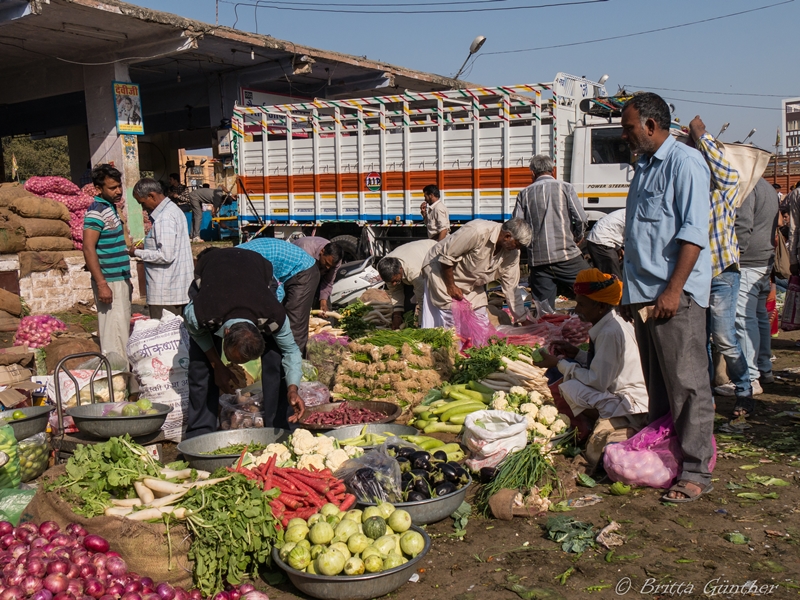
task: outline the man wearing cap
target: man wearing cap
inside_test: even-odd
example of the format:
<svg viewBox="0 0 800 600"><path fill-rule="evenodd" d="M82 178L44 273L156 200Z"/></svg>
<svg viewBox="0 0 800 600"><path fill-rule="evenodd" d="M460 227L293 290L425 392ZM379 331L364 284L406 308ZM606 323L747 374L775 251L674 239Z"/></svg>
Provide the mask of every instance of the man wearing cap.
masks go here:
<svg viewBox="0 0 800 600"><path fill-rule="evenodd" d="M594 325L589 331L590 345L588 351L584 351L566 342L554 342L554 356L542 351L542 360L535 364L544 368L557 367L563 376L559 391L575 417L586 412L586 416L597 419L594 433L587 446L587 457L591 464L596 464L606 443L626 439L646 425L649 401L633 326L620 317L615 308L622 300L623 284L618 278L593 268L581 271L577 275L573 289L576 296L575 313L584 321Z"/></svg>

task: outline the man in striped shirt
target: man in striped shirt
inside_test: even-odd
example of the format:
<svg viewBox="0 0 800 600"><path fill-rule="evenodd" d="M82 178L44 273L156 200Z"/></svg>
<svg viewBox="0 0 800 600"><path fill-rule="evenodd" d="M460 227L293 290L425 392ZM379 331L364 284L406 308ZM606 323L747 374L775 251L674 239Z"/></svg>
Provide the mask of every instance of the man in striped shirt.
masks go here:
<svg viewBox="0 0 800 600"><path fill-rule="evenodd" d="M730 383L714 388L714 394L736 397L737 408L744 407L750 409L755 405L752 396L762 392L758 381L751 382L748 365L736 333L736 312L740 282L739 247L735 229L735 217L739 202L739 174L732 166L705 127L700 117L696 116L689 124L690 134L696 148L703 156L710 170L711 179L710 202L709 245L711 256L712 275L708 317L708 333L718 352L724 357ZM710 375L713 375L713 362L710 362Z"/></svg>
<svg viewBox="0 0 800 600"><path fill-rule="evenodd" d="M100 164L92 170L92 179L96 194L94 203L89 207L84 217L83 250L86 266L92 277L92 284L98 315L98 332L102 351L113 365L124 367L127 363L127 346L131 313L131 282L130 261L124 236L122 223L116 206L123 196L121 173L110 164Z"/></svg>
<svg viewBox="0 0 800 600"><path fill-rule="evenodd" d="M524 219L531 226L533 234L528 250L530 275L529 280L532 295L539 302L546 302L554 310L557 296L557 287L559 283L567 289L571 290L578 272L590 268L577 245L583 237L588 219L571 184L555 179L555 164L549 156L537 155L531 160L530 167L535 181L518 194L513 216Z"/></svg>

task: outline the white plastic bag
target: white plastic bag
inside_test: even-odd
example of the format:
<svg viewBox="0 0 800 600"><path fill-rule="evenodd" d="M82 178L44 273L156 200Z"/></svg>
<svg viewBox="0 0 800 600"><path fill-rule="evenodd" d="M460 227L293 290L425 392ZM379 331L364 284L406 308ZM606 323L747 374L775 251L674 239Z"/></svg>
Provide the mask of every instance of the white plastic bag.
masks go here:
<svg viewBox="0 0 800 600"><path fill-rule="evenodd" d="M462 441L471 452L471 457L465 462L472 471L477 471L485 467L495 467L508 455L524 448L527 443L527 421L524 415L498 410L481 410L468 415L465 420Z"/></svg>
<svg viewBox="0 0 800 600"><path fill-rule="evenodd" d="M136 321L127 346L128 358L140 387L140 396L148 399L155 403L167 404L173 408L163 427L164 436L171 441L180 442L185 432L185 416L189 400L188 366L189 362L189 337L182 318L165 311L161 320L149 319Z"/></svg>

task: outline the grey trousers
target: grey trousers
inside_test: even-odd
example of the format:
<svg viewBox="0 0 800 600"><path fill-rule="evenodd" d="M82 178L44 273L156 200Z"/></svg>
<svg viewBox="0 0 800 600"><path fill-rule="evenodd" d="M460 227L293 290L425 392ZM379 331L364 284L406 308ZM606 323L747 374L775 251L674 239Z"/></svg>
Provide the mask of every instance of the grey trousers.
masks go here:
<svg viewBox="0 0 800 600"><path fill-rule="evenodd" d="M112 292L112 303L108 304L99 301L97 295L97 286L93 278L91 283L98 315L98 335L102 352L109 360L112 368L124 368L128 365L127 350L127 345L129 337L131 313L131 302L132 286L129 279L121 281L109 282L108 284Z"/></svg>
<svg viewBox="0 0 800 600"><path fill-rule="evenodd" d="M644 376L649 396L649 418L651 422L671 412L684 458L683 469L678 478L705 485L710 482L709 462L713 453L712 440L714 416L713 400L708 374L708 363L706 329L706 309L702 308L683 292L677 314L671 319L649 319L644 323L638 311L644 304L631 305Z"/></svg>
<svg viewBox="0 0 800 600"><path fill-rule="evenodd" d="M555 310L555 304L558 293L558 283L568 289L570 293L578 272L589 268L589 265L582 255L562 262L530 267L529 282L532 295L538 302L548 301L551 310Z"/></svg>
<svg viewBox="0 0 800 600"><path fill-rule="evenodd" d="M294 339L304 356L308 337L310 313L319 284L320 276L319 267L315 264L309 268L292 277L284 283L285 296L283 301L283 305L289 320Z"/></svg>

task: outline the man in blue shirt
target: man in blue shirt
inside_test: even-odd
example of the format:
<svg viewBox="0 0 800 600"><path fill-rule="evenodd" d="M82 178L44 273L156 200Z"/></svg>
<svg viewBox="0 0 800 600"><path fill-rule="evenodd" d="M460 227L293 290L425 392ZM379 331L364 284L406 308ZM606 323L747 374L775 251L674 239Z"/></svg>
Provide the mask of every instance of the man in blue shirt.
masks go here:
<svg viewBox="0 0 800 600"><path fill-rule="evenodd" d="M274 277L279 284L275 294L282 303L289 321L293 335L301 353L305 354L308 335L310 313L320 279L320 272L315 259L302 249L286 241L273 238L258 238L238 246L239 248L256 252L272 264Z"/></svg>
<svg viewBox="0 0 800 600"><path fill-rule="evenodd" d="M627 198L625 240L623 316L633 320L649 397L649 418L651 422L671 411L683 456L683 464L676 483L661 499L672 502L690 502L711 490L709 462L713 454L712 442L714 410L708 371L706 320L712 273L709 247L710 173L706 162L698 151L676 142L669 132L671 119L668 104L656 94L645 93L634 96L626 105L622 114L623 138L639 158Z"/></svg>
<svg viewBox="0 0 800 600"><path fill-rule="evenodd" d="M220 358L223 351L232 364L242 364L261 357L262 366L262 388L263 398L261 410L265 427L288 428L303 417L304 405L297 391L302 378L300 350L295 343L285 311L270 288L273 278L272 265L255 253L236 248L208 249L199 255L189 293L190 301L183 312L186 328L191 337L189 349L189 405L186 417L187 439L216 430L220 392L228 394L235 392L235 377Z"/></svg>

